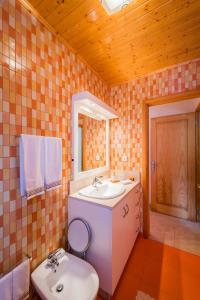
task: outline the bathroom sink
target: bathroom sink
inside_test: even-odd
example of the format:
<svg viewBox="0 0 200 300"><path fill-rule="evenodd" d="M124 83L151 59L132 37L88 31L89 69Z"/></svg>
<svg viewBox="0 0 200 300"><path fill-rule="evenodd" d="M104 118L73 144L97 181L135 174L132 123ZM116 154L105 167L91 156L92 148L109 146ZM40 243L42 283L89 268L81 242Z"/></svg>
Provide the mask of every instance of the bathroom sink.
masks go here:
<svg viewBox="0 0 200 300"><path fill-rule="evenodd" d="M85 261L75 256L68 253L61 249L63 253L62 257L58 260L59 264L56 268L56 273L47 265L48 261L46 260L39 265L33 272L31 275L31 278L34 286L40 297L44 300L95 300L99 286L99 279L97 273L91 265Z"/></svg>
<svg viewBox="0 0 200 300"><path fill-rule="evenodd" d="M101 184L98 184L96 188L92 185L86 187L80 190L79 191L79 195L80 195L93 198L104 199L111 199L117 197L121 195L125 192L125 186L120 183L113 183L106 181Z"/></svg>

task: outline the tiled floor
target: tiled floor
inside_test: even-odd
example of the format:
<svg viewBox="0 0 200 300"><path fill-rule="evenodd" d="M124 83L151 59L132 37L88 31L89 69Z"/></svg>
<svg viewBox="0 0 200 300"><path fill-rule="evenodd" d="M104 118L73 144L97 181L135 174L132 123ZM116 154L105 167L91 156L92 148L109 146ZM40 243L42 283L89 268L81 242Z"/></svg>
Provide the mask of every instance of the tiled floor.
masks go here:
<svg viewBox="0 0 200 300"><path fill-rule="evenodd" d="M138 237L135 245L125 269L112 300L144 300L148 299L163 300L200 300L200 257L157 242L152 240L148 240ZM146 293L150 297L144 298L135 298L138 293ZM96 300L100 300L99 296Z"/></svg>
<svg viewBox="0 0 200 300"><path fill-rule="evenodd" d="M138 291L145 293L157 300L196 300L200 299L200 257L157 242L152 240L147 240L139 237L133 250L127 265L114 296L111 300L135 300Z"/></svg>
<svg viewBox="0 0 200 300"><path fill-rule="evenodd" d="M177 218L154 212L150 212L150 228L151 234L150 238L161 242L168 245L175 247L179 249L184 250L197 255L200 255L200 223L197 223Z"/></svg>

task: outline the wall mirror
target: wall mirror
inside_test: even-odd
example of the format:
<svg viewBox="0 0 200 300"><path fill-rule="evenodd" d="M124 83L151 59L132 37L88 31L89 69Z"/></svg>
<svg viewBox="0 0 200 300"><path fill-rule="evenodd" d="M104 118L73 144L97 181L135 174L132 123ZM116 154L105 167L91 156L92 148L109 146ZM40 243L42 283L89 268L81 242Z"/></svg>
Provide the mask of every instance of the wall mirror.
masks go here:
<svg viewBox="0 0 200 300"><path fill-rule="evenodd" d="M78 171L81 172L106 166L106 120L98 119L87 115L83 112L78 113Z"/></svg>
<svg viewBox="0 0 200 300"><path fill-rule="evenodd" d="M73 173L73 181L91 175L97 175L102 172L109 170L109 119L117 118L118 115L112 108L89 92L82 92L77 94L73 95L72 100L72 126L73 130L72 135L72 151Z"/></svg>

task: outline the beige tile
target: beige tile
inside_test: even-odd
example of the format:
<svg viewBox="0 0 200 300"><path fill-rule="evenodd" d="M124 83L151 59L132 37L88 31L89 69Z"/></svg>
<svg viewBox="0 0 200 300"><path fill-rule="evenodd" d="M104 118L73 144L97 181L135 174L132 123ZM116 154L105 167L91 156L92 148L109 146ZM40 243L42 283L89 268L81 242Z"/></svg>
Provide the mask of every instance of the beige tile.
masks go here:
<svg viewBox="0 0 200 300"><path fill-rule="evenodd" d="M200 256L200 223L197 223L177 218L154 212L150 212L150 221L151 233L150 238L158 241L168 245Z"/></svg>

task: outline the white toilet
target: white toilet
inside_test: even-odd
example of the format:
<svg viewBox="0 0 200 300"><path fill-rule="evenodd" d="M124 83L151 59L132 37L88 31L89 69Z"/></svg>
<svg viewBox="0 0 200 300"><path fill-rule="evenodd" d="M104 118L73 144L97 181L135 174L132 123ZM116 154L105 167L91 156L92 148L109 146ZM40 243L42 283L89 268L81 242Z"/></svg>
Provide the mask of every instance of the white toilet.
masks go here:
<svg viewBox="0 0 200 300"><path fill-rule="evenodd" d="M58 249L54 255L53 265L47 259L40 264L33 272L31 275L32 282L37 292L43 300L95 300L99 287L99 278L94 268L86 261L74 255L67 252L63 249ZM68 232L69 244L70 251L75 252L84 257L86 252L89 247L91 239L91 233L88 223L78 218L71 221Z"/></svg>

